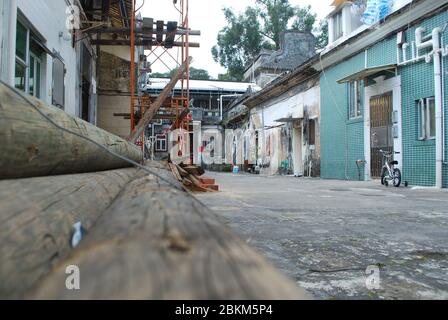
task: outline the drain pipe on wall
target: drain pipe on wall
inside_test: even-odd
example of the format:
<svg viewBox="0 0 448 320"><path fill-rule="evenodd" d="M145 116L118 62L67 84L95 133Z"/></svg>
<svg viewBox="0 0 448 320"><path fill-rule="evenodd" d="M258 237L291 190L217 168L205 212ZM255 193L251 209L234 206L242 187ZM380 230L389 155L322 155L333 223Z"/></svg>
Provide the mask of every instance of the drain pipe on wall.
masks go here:
<svg viewBox="0 0 448 320"><path fill-rule="evenodd" d="M445 48L443 42L443 37L442 39L442 45L443 49L442 58L442 93L443 99L442 103L443 111L444 111L442 115L443 121L442 126L443 136L442 134L443 146L442 144L443 150L443 164L446 165L448 164L447 162L446 155L446 149L445 145L446 141L446 119L445 115L446 105L445 98L446 100L445 91L445 74L444 59L448 54L448 47Z"/></svg>
<svg viewBox="0 0 448 320"><path fill-rule="evenodd" d="M442 84L441 61L441 53L442 53L440 40L441 28L435 28L432 32L432 39L423 42L423 32L425 32L425 28L420 27L415 30L416 37L417 56L420 56L420 50L432 47L435 87L435 110L436 132L436 188L443 188L443 128L442 124L443 118L443 107ZM426 61L426 62L430 63L430 55L428 55Z"/></svg>
<svg viewBox="0 0 448 320"><path fill-rule="evenodd" d="M443 128L442 124L443 120L443 107L442 84L441 61L441 53L440 38L441 28L435 28L432 32L432 36L434 56L434 60L433 62L434 66L435 88L435 101L436 135L436 187L441 189L443 186Z"/></svg>

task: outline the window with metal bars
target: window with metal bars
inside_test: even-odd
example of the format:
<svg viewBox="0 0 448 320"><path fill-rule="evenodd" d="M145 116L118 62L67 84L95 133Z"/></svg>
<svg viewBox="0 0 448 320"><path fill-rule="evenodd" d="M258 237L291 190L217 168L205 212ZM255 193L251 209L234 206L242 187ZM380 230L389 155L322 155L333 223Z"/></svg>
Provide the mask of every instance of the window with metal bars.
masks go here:
<svg viewBox="0 0 448 320"><path fill-rule="evenodd" d="M419 131L418 138L420 140L429 140L434 139L436 134L435 117L435 100L433 96L428 98L424 98L417 101L418 123L418 133Z"/></svg>

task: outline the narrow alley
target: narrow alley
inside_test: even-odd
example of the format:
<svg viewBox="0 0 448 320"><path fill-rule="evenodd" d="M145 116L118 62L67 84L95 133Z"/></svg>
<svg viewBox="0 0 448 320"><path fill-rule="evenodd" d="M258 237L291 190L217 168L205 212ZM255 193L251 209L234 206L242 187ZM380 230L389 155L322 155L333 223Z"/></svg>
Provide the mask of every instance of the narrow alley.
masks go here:
<svg viewBox="0 0 448 320"><path fill-rule="evenodd" d="M219 180L222 192L197 195L200 200L212 208L223 222L250 244L264 254L281 270L294 279L299 285L317 298L326 299L448 299L448 278L447 267L448 245L446 241L448 221L448 193L429 189L393 188L382 187L378 181L368 182L353 182L273 176L268 177L253 175L210 172L206 174ZM372 265L380 266L380 290L369 290L366 286L366 268Z"/></svg>

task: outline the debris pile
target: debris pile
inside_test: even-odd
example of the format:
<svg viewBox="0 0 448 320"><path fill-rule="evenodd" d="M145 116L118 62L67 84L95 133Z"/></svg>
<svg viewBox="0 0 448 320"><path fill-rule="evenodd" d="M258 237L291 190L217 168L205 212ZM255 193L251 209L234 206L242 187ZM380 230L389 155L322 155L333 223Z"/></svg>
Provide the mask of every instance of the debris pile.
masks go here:
<svg viewBox="0 0 448 320"><path fill-rule="evenodd" d="M219 186L215 184L215 179L204 176L205 172L201 167L194 165L190 165L170 163L170 168L175 178L183 184L183 186L192 191L199 192L214 192L219 191Z"/></svg>

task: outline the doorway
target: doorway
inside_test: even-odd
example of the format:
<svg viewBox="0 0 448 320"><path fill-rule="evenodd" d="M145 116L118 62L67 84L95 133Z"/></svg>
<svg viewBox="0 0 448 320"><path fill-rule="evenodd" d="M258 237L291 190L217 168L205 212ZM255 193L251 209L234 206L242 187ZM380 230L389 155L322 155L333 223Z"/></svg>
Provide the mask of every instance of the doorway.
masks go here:
<svg viewBox="0 0 448 320"><path fill-rule="evenodd" d="M83 43L81 47L82 52L81 59L81 68L80 72L81 84L81 118L89 123L91 120L90 108L91 88L91 61L92 57L89 51Z"/></svg>
<svg viewBox="0 0 448 320"><path fill-rule="evenodd" d="M300 123L300 122L294 124L293 129L292 143L293 147L293 167L294 175L297 176L302 176L304 172L303 164L302 159L302 149L303 145L302 134L302 127Z"/></svg>
<svg viewBox="0 0 448 320"><path fill-rule="evenodd" d="M382 154L378 151L381 149L387 152L393 152L394 150L393 128L392 113L393 109L392 96L392 92L377 96L370 98L370 112L371 130L370 134L371 138L370 140L371 148L371 177L376 178L380 178L383 164Z"/></svg>

